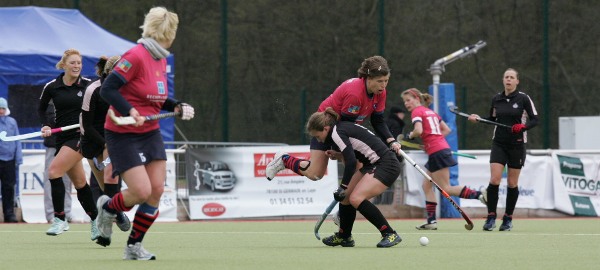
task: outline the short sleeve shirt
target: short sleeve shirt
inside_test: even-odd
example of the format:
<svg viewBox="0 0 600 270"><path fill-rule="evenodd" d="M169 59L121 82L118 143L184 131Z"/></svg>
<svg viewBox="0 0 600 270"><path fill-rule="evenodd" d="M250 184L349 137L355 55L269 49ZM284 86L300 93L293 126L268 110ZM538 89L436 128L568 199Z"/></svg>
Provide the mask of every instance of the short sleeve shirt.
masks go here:
<svg viewBox="0 0 600 270"><path fill-rule="evenodd" d="M359 78L353 78L345 81L327 98L320 104L318 111L325 111L326 107L331 107L338 113L342 115L347 115L356 117L356 123L360 124L375 111L381 113L385 110L386 90L384 90L380 95L368 95L367 93L365 79Z"/></svg>
<svg viewBox="0 0 600 270"><path fill-rule="evenodd" d="M423 106L419 106L411 112L411 121L413 125L417 122L421 122L423 129L421 136L424 146L425 152L429 155L441 150L450 148L444 136L441 131L440 123L442 120L440 116L432 110Z"/></svg>

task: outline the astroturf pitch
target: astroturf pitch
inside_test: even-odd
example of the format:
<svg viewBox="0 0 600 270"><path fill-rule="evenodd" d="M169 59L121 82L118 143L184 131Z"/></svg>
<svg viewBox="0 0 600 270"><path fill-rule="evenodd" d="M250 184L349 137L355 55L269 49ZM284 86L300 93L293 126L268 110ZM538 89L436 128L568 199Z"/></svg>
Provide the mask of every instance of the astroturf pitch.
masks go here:
<svg viewBox="0 0 600 270"><path fill-rule="evenodd" d="M99 269L110 270L133 269L283 269L505 269L600 269L600 218L514 219L514 230L507 232L481 230L484 219L474 219L475 227L472 231L465 230L463 219L440 219L438 231L419 231L414 228L423 220L390 220L391 226L399 233L403 240L398 246L385 249L375 247L381 236L370 223L360 219L355 225L353 235L357 245L353 248L331 247L325 246L313 234L315 220L285 221L207 221L154 224L144 240L144 247L157 256L157 261L122 261L122 255L128 233L120 232L115 225L112 243L109 247L102 247L89 240L90 224L71 224L69 231L57 236L46 236L48 224L0 224L0 269ZM321 238L330 235L337 229L333 223L328 219L320 229ZM429 237L430 243L426 246L420 246L418 239L423 236Z"/></svg>

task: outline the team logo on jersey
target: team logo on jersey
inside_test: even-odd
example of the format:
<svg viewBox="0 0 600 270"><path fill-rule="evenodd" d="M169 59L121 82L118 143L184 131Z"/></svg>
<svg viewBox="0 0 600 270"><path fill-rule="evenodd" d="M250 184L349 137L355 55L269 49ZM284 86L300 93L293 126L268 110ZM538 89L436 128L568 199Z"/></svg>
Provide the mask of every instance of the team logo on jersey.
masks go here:
<svg viewBox="0 0 600 270"><path fill-rule="evenodd" d="M359 112L360 108L360 106L352 106L350 107L349 107L347 111L349 112L347 113L355 114Z"/></svg>
<svg viewBox="0 0 600 270"><path fill-rule="evenodd" d="M82 97L83 96L83 92L81 91L79 91L77 95L78 97Z"/></svg>
<svg viewBox="0 0 600 270"><path fill-rule="evenodd" d="M123 72L127 73L132 66L132 64L125 59L124 59L118 64L120 65L118 65L121 70L123 70Z"/></svg>
<svg viewBox="0 0 600 270"><path fill-rule="evenodd" d="M516 109L519 107L518 104L514 103L512 107Z"/></svg>
<svg viewBox="0 0 600 270"><path fill-rule="evenodd" d="M165 88L164 83L163 81L157 81L158 94L165 94L166 92Z"/></svg>

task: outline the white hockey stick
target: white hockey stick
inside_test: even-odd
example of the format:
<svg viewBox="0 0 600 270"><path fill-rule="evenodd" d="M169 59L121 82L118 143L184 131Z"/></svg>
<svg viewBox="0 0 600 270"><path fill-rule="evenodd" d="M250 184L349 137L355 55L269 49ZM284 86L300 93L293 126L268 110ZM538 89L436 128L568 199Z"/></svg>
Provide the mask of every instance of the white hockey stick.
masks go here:
<svg viewBox="0 0 600 270"><path fill-rule="evenodd" d="M38 137L42 135L42 132L40 131L24 134L12 136L7 136L7 132L5 131L1 131L0 134L0 140L5 141L15 141L33 138ZM53 134L72 129L80 128L80 124L74 124L67 126L50 129L52 135Z"/></svg>
<svg viewBox="0 0 600 270"><path fill-rule="evenodd" d="M114 111L110 110L108 110L108 114L111 120L117 125L131 125L136 123L136 121L134 117L130 116L121 116L119 117L115 115ZM173 117L178 116L182 113L178 112L168 112L170 113L165 113L153 115L145 116L146 120L157 120L165 118Z"/></svg>

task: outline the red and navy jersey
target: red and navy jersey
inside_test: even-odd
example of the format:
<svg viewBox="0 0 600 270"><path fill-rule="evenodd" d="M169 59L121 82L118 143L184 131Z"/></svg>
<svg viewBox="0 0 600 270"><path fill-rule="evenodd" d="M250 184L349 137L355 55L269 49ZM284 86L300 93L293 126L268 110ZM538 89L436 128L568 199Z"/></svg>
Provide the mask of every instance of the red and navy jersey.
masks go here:
<svg viewBox="0 0 600 270"><path fill-rule="evenodd" d="M153 115L159 113L165 101L168 97L166 62L164 58L157 60L152 57L150 53L142 44L138 44L123 55L115 67L113 71L125 84L119 89L119 93L142 115ZM108 119L105 123L105 129L121 133L145 133L159 128L159 121L146 121L142 127L136 127L128 125L118 126ZM119 112L111 107L117 116L121 116Z"/></svg>
<svg viewBox="0 0 600 270"><path fill-rule="evenodd" d="M344 171L341 183L348 184L352 176L356 170L357 162L358 161L364 164L374 164L391 151L382 140L369 130L358 124L346 121L339 121L331 130L326 142L333 146L333 150L340 151L344 158Z"/></svg>
<svg viewBox="0 0 600 270"><path fill-rule="evenodd" d="M532 100L528 95L516 89L514 92L506 96L504 90L493 97L489 115L486 119L510 126L520 123L525 124L527 130L535 127L538 123L538 113ZM502 144L523 144L527 142L527 131L515 135L509 128L499 127L496 126L493 135L493 141Z"/></svg>
<svg viewBox="0 0 600 270"><path fill-rule="evenodd" d="M87 78L80 76L74 84L70 86L65 85L63 82L64 73L61 73L57 78L47 83L44 87L39 101L38 114L40 121L43 126L58 127L62 127L79 123L79 117L81 110L82 102L85 90L91 81ZM55 121L53 126L49 121L52 119L48 119L46 111L51 102L53 103L55 110ZM59 133L56 137L64 137L79 136L79 129L74 129Z"/></svg>
<svg viewBox="0 0 600 270"><path fill-rule="evenodd" d="M359 124L374 113L378 113L382 115L385 109L386 95L386 89L380 95L368 94L367 92L365 79L361 78L352 78L343 83L327 98L321 103L318 110L319 112L324 111L328 107L332 107L343 118L357 119L354 121Z"/></svg>
<svg viewBox="0 0 600 270"><path fill-rule="evenodd" d="M411 112L411 120L413 124L417 122L421 122L423 130L421 136L424 146L425 152L429 155L441 150L450 148L443 134L442 133L440 124L443 120L439 115L432 110L423 106L419 106Z"/></svg>

